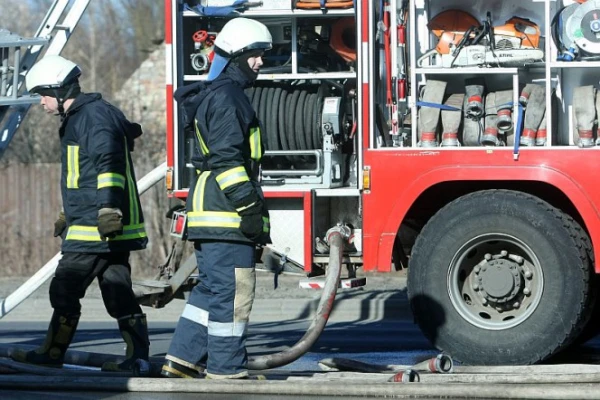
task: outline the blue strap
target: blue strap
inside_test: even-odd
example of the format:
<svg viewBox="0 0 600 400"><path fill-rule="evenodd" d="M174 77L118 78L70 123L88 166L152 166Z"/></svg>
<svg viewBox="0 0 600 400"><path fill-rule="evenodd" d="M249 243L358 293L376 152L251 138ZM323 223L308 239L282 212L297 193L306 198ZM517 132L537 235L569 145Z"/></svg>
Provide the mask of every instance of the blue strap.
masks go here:
<svg viewBox="0 0 600 400"><path fill-rule="evenodd" d="M519 102L517 113L518 111L517 123L514 142L513 157L514 160L517 160L519 156L519 149L520 143L521 131L523 120L523 107Z"/></svg>
<svg viewBox="0 0 600 400"><path fill-rule="evenodd" d="M184 10L196 12L197 14L205 16L224 16L239 15L239 10L243 8L248 1L249 0L235 0L231 5L225 6L205 6L197 5L191 8L186 2L184 5Z"/></svg>
<svg viewBox="0 0 600 400"><path fill-rule="evenodd" d="M521 103L517 103L517 124L515 128L515 135L513 151L513 159L517 160L519 156L520 146L520 140L523 121L523 107ZM510 106L512 107L516 104L513 102L508 102L499 106Z"/></svg>
<svg viewBox="0 0 600 400"><path fill-rule="evenodd" d="M320 0L320 6L322 10L325 10L326 8L326 0Z"/></svg>
<svg viewBox="0 0 600 400"><path fill-rule="evenodd" d="M422 101L415 103L418 105L417 106L433 108L437 108L442 110L455 111L460 111L463 109L442 104L427 102L423 102Z"/></svg>
<svg viewBox="0 0 600 400"><path fill-rule="evenodd" d="M496 108L506 106L512 107L514 106L514 102L508 102L500 105L496 105Z"/></svg>

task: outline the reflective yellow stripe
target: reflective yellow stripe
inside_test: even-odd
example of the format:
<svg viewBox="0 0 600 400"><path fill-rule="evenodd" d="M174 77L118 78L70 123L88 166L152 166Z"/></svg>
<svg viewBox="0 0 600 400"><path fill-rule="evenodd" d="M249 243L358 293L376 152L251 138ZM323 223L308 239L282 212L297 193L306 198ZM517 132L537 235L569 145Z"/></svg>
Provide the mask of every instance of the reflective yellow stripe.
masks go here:
<svg viewBox="0 0 600 400"><path fill-rule="evenodd" d="M261 152L261 135L259 127L251 127L250 130L250 135L249 139L251 152L250 157L254 160L259 161L262 155Z"/></svg>
<svg viewBox="0 0 600 400"><path fill-rule="evenodd" d="M196 135L200 144L201 150L204 156L209 154L209 150L204 141L199 130L197 120L195 120L195 125L194 123L196 134Z"/></svg>
<svg viewBox="0 0 600 400"><path fill-rule="evenodd" d="M270 219L267 217L262 216L263 224L263 232L267 232L266 233L270 232Z"/></svg>
<svg viewBox="0 0 600 400"><path fill-rule="evenodd" d="M192 207L192 211L203 211L204 196L204 192L207 178L210 174L210 171L203 171L198 178L198 180L194 193Z"/></svg>
<svg viewBox="0 0 600 400"><path fill-rule="evenodd" d="M230 169L220 174L216 178L216 180L222 190L223 190L233 185L244 182L249 181L249 178L244 167L243 166L239 166Z"/></svg>
<svg viewBox="0 0 600 400"><path fill-rule="evenodd" d="M127 176L129 204L130 207L129 211L130 219L129 221L131 225L135 225L140 223L140 207L137 195L137 191L133 177L132 170L129 159L129 152L127 144L127 139L125 138L124 140L126 164L126 176Z"/></svg>
<svg viewBox="0 0 600 400"><path fill-rule="evenodd" d="M80 173L79 168L79 146L67 146L67 180L66 184L68 189L74 189L79 188L78 183Z"/></svg>
<svg viewBox="0 0 600 400"><path fill-rule="evenodd" d="M233 212L207 211L200 211L196 212L192 212L188 213L188 227L209 227L232 228L239 228L240 224L241 218L237 213Z"/></svg>
<svg viewBox="0 0 600 400"><path fill-rule="evenodd" d="M97 188L100 189L108 187L118 187L124 189L125 185L125 178L123 175L115 173L105 173L98 175L98 183Z"/></svg>
<svg viewBox="0 0 600 400"><path fill-rule="evenodd" d="M69 227L66 237L66 240L91 241L97 242L101 240L100 235L96 226L90 226L74 225ZM136 225L130 225L124 226L123 232L124 233L113 238L106 239L110 241L118 241L142 238L147 236L145 231L144 224L138 224Z"/></svg>

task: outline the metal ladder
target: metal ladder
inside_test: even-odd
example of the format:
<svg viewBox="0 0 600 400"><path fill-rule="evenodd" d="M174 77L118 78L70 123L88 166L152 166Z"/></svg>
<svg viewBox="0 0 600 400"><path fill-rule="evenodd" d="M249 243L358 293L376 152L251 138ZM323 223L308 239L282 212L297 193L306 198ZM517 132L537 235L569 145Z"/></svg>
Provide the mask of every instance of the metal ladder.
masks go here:
<svg viewBox="0 0 600 400"><path fill-rule="evenodd" d="M27 38L21 37L6 30L0 29L0 154L0 159L32 104L39 102L40 97L19 93L26 75L41 53L43 48L47 46L45 55L59 55L63 49L86 9L91 0L54 0L33 38ZM21 48L27 48L22 55Z"/></svg>

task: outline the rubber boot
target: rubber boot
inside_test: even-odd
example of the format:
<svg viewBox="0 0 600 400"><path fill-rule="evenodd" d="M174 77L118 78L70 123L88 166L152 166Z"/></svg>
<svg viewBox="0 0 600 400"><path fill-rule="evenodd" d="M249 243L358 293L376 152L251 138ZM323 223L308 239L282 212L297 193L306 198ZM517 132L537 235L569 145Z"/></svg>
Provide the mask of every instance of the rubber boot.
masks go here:
<svg viewBox="0 0 600 400"><path fill-rule="evenodd" d="M42 346L37 349L29 351L16 350L9 356L15 361L43 366L59 368L63 366L65 354L71 342L76 330L80 316L80 314L71 316L66 316L54 311L49 326L45 341Z"/></svg>
<svg viewBox="0 0 600 400"><path fill-rule="evenodd" d="M204 368L199 367L191 368L187 366L181 364L172 360L166 359L165 363L162 367L161 372L161 376L167 378L184 378L193 379L202 378L205 376L204 372Z"/></svg>
<svg viewBox="0 0 600 400"><path fill-rule="evenodd" d="M119 318L118 323L120 332L127 346L126 351L126 358L122 363L112 362L106 362L101 366L102 371L123 372L132 372L135 364L137 360L149 361L149 341L146 314L137 314Z"/></svg>

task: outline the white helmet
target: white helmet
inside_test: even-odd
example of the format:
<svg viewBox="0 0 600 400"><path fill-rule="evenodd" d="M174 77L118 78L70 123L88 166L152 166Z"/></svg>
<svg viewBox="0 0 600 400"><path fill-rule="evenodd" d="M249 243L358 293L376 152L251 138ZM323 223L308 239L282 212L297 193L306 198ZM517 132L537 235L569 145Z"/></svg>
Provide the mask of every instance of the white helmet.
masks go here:
<svg viewBox="0 0 600 400"><path fill-rule="evenodd" d="M231 20L226 23L215 39L215 49L214 56L208 76L209 81L216 78L224 69L230 60L247 51L256 50L268 50L272 48L272 37L267 27L262 23L258 21L246 18L239 17Z"/></svg>
<svg viewBox="0 0 600 400"><path fill-rule="evenodd" d="M81 70L78 65L58 55L50 55L43 58L32 67L26 76L26 88L31 93L38 93L46 89L57 89L76 81L81 74Z"/></svg>

